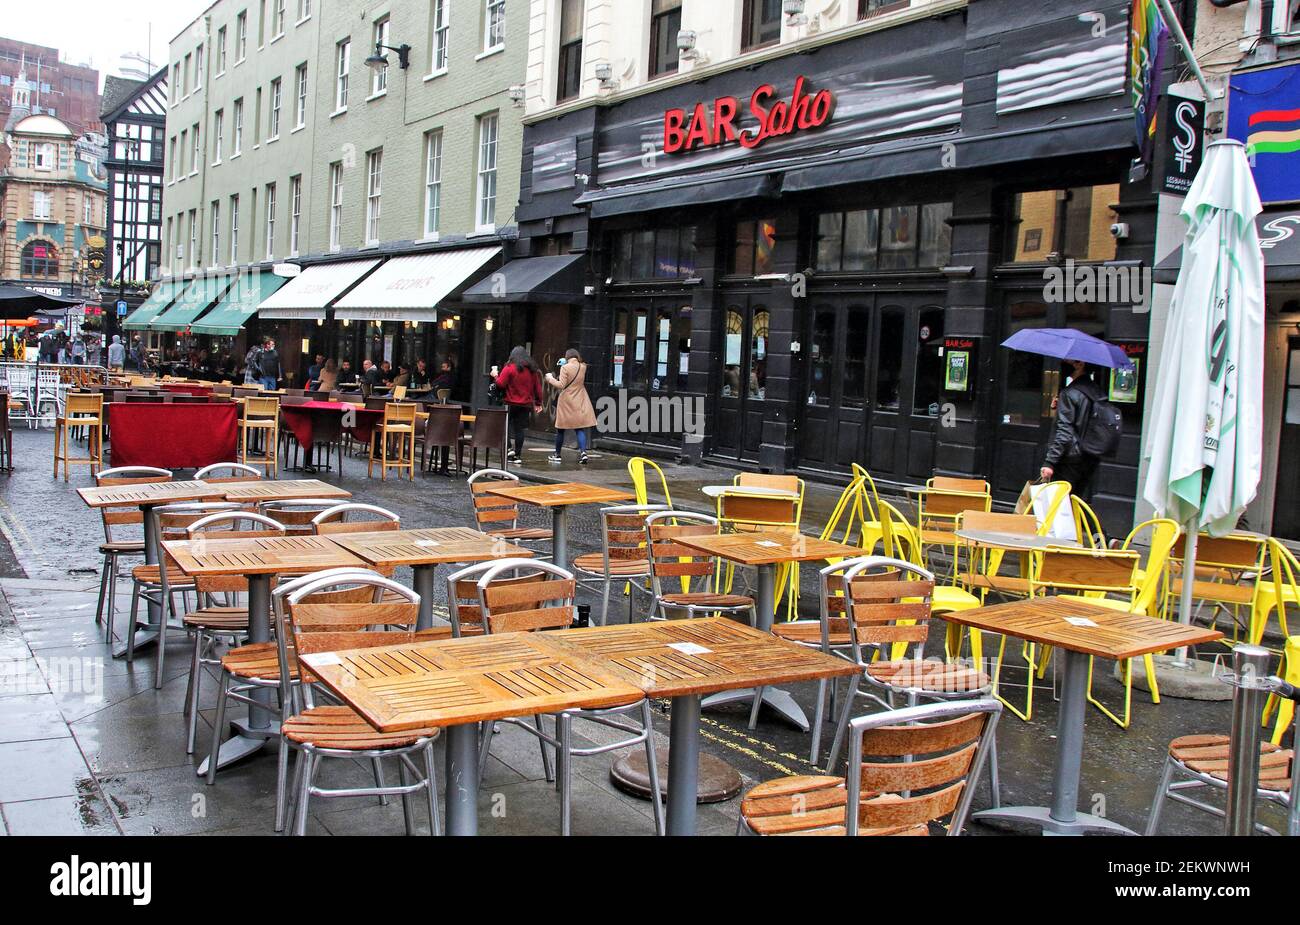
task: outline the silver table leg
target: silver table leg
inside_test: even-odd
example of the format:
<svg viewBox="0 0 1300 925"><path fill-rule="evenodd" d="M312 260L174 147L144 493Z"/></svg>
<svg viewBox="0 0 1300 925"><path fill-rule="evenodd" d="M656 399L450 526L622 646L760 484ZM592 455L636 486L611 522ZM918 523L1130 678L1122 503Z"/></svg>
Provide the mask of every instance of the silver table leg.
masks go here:
<svg viewBox="0 0 1300 925"><path fill-rule="evenodd" d="M696 830L697 780L699 761L699 739L700 699L696 694L671 698L670 741L666 831L668 835L693 836Z"/></svg>
<svg viewBox="0 0 1300 925"><path fill-rule="evenodd" d="M567 546L567 532L568 506L561 505L552 508L553 524L553 563L563 568L568 569Z"/></svg>
<svg viewBox="0 0 1300 925"><path fill-rule="evenodd" d="M758 629L770 634L775 620L776 574L777 565L760 565L757 570L757 581L756 604ZM809 731L810 725L806 714L793 698L783 689L764 686L762 699L764 704L770 707L805 732ZM703 706L709 708L723 704L753 698L753 688L716 693L703 701Z"/></svg>
<svg viewBox="0 0 1300 925"><path fill-rule="evenodd" d="M420 596L417 623L417 630L425 630L433 627L433 608L434 578L436 566L432 565L414 565L412 569L413 573L413 590Z"/></svg>
<svg viewBox="0 0 1300 925"><path fill-rule="evenodd" d="M1033 823L1041 827L1044 835L1063 835L1078 836L1090 831L1105 831L1119 834L1136 835L1134 831L1101 816L1078 812L1078 795L1086 708L1087 682L1089 658L1085 653L1058 649L1058 654L1064 657L1064 665L1057 738L1056 762L1053 774L1052 807L1003 807L975 813L973 817L982 821L1001 819L1009 821Z"/></svg>
<svg viewBox="0 0 1300 925"><path fill-rule="evenodd" d="M134 647L135 651L158 642L162 617L162 609L159 603L146 599L147 617L147 626L138 628L134 625L127 628L127 632L135 634ZM158 565L158 558L156 554L158 538L152 506L141 506L143 521L144 555L146 564ZM128 650L128 636L124 636L123 640L113 649L113 658L119 658L125 656ZM109 624L113 622L110 617Z"/></svg>
<svg viewBox="0 0 1300 925"><path fill-rule="evenodd" d="M446 812L445 816L446 834L450 836L477 836L478 763L478 723L466 723L447 727L445 785Z"/></svg>
<svg viewBox="0 0 1300 925"><path fill-rule="evenodd" d="M278 737L278 730L273 724L276 710L273 701L273 690L268 687L256 687L248 693L260 706L249 705L248 721L234 721L230 724L235 734L222 743L217 755L218 768L223 768L260 751L267 741ZM270 588L272 576L268 574L248 575L249 637L250 643L270 642ZM196 771L197 776L206 776L210 756L202 761Z"/></svg>

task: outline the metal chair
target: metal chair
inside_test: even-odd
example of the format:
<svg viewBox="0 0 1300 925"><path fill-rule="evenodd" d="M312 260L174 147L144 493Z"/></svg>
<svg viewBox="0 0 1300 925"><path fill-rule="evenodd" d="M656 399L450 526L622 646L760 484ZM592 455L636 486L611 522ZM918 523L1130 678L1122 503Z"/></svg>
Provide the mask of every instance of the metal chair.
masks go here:
<svg viewBox="0 0 1300 925"><path fill-rule="evenodd" d="M236 482L261 480L263 476L256 467L234 462L212 464L197 470L193 479L216 483Z"/></svg>
<svg viewBox="0 0 1300 925"><path fill-rule="evenodd" d="M665 834L649 700L642 695L630 703L599 709L568 709L555 714L556 732L553 737L545 732L540 718L535 716L531 725L521 720L506 720L540 739L544 757L547 744L555 748L558 766L554 775L561 794L561 835L571 835L571 766L573 757L588 757L643 744L645 750L657 834ZM483 623L487 633L533 631L567 628L573 621L576 583L572 573L554 564L527 559L509 559L474 566L453 576L457 581L478 574L477 586ZM632 735L613 743L578 748L571 741L574 721L585 721ZM503 585L497 581L521 570L541 573L541 580ZM480 754L480 776L486 762L494 732L493 723L484 723L484 737ZM634 713L640 722L632 721Z"/></svg>
<svg viewBox="0 0 1300 925"><path fill-rule="evenodd" d="M721 567L714 558L677 543L680 537L717 534L719 522L711 515L669 510L651 514L645 518L646 541L652 596L649 619L671 619L674 615L692 618L698 615L745 616L751 626L756 624L756 606L751 596L720 593ZM684 586L681 592L664 591L664 579L680 579Z"/></svg>
<svg viewBox="0 0 1300 925"><path fill-rule="evenodd" d="M383 531L387 530L396 531L401 529L400 515L379 506L355 502L348 502L335 505L315 515L310 522L317 535L333 535L350 533ZM368 518L363 520L349 519L353 515L362 515Z"/></svg>
<svg viewBox="0 0 1300 925"><path fill-rule="evenodd" d="M339 505L338 499L301 499L297 500L273 499L258 503L257 511L275 520L284 526L288 535L310 535L316 532L312 520L321 513Z"/></svg>
<svg viewBox="0 0 1300 925"><path fill-rule="evenodd" d="M669 508L673 507L667 479L663 471L657 463L645 457L635 456L628 460L627 467L629 475L632 480L637 503L641 505L649 504L648 489L648 473L653 472L658 476L658 487L664 498L664 504Z"/></svg>
<svg viewBox="0 0 1300 925"><path fill-rule="evenodd" d="M849 754L847 776L798 776L781 778L755 786L742 799L737 832L766 835L891 836L930 835L930 826L948 816L946 836L961 835L981 772L992 751L1002 705L993 698L921 705L858 717L849 722Z"/></svg>
<svg viewBox="0 0 1300 925"><path fill-rule="evenodd" d="M145 544L143 536L128 539L122 536L122 529L139 525L143 530L144 516L142 510L134 505L100 508L105 540L98 549L103 559L95 622L105 624L105 644L111 644L113 637L118 559L125 556L145 556ZM153 467L133 466L102 470L94 475L96 487L170 481L173 475L169 470Z"/></svg>
<svg viewBox="0 0 1300 925"><path fill-rule="evenodd" d="M282 707L281 743L282 767L286 772L288 751L299 752L293 789L296 795L294 834L304 835L311 797L402 796L406 834L414 834L414 810L410 798L421 791L426 795L431 835L441 834L433 744L442 730L433 728L381 734L350 707L339 705L313 705L301 689L312 684L312 676L298 658L311 653L389 645L413 639L420 597L412 591L376 573L352 569L340 569L319 573L282 586L272 598L275 607ZM327 789L315 783L321 766L330 759L370 759L376 771L376 786ZM371 594L370 601L320 600L321 595L340 589ZM400 784L385 785L379 765L384 758L398 761ZM280 816L288 800L278 800L277 827L284 821ZM378 603L385 595L396 595L401 602ZM295 674L302 683L294 687Z"/></svg>
<svg viewBox="0 0 1300 925"><path fill-rule="evenodd" d="M649 588L636 580L646 580L650 576L648 556L645 543L645 520L650 514L670 510L666 505L638 504L609 507L600 510L602 551L578 555L572 559L573 571L591 578L578 582L585 586L599 585L603 594L599 622L603 627L607 622L611 582L623 582L628 599L628 622L632 623L633 601L632 587L650 595Z"/></svg>
<svg viewBox="0 0 1300 925"><path fill-rule="evenodd" d="M519 504L513 500L489 493L493 482L520 483L519 477L503 469L484 469L474 472L467 481L471 491L476 526L481 532L513 542L527 545L549 543L554 539L551 528L519 526Z"/></svg>

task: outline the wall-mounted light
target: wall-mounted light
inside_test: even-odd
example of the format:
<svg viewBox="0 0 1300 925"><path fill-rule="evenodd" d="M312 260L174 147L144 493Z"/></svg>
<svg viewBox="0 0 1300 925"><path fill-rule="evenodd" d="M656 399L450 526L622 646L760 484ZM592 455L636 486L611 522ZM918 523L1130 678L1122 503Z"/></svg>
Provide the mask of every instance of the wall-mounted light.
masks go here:
<svg viewBox="0 0 1300 925"><path fill-rule="evenodd" d="M484 330L487 332L491 332L494 327L494 319L491 315L487 315L484 320Z"/></svg>
<svg viewBox="0 0 1300 925"><path fill-rule="evenodd" d="M524 85L512 85L507 92L508 98L517 109L524 105L526 91Z"/></svg>
<svg viewBox="0 0 1300 925"><path fill-rule="evenodd" d="M594 67L594 74L599 82L602 89L612 89L616 86L616 82L613 77L612 65L607 62L599 62Z"/></svg>
<svg viewBox="0 0 1300 925"><path fill-rule="evenodd" d="M410 65L410 59L411 45L403 44L399 46L388 46L377 42L373 54L365 59L365 65L376 72L381 72L389 66L388 58L384 51L393 51L397 53L399 59L398 64L401 69L407 69Z"/></svg>
<svg viewBox="0 0 1300 925"><path fill-rule="evenodd" d="M342 318L342 323L345 328L350 326L350 319L344 318L343 320Z"/></svg>
<svg viewBox="0 0 1300 925"><path fill-rule="evenodd" d="M808 21L804 15L805 7L805 0L784 0L783 5L783 12L788 19L790 25L802 25Z"/></svg>
<svg viewBox="0 0 1300 925"><path fill-rule="evenodd" d="M305 355L311 353L311 343L310 338L302 338L301 345L301 352Z"/></svg>
<svg viewBox="0 0 1300 925"><path fill-rule="evenodd" d="M319 327L323 326L324 322L324 319L319 318L317 319L316 320L316 325Z"/></svg>

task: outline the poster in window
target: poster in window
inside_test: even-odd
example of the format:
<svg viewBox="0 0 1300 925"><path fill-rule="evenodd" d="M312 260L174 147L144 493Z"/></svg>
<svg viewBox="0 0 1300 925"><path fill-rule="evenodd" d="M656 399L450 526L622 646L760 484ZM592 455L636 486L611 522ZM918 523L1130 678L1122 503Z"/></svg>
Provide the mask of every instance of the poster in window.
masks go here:
<svg viewBox="0 0 1300 925"><path fill-rule="evenodd" d="M738 365L741 361L741 334L737 333L728 333L726 337L725 358L724 363L727 365Z"/></svg>
<svg viewBox="0 0 1300 925"><path fill-rule="evenodd" d="M1139 378L1140 359L1131 357L1133 365L1130 369L1111 369L1109 384L1109 400L1117 403L1136 404Z"/></svg>
<svg viewBox="0 0 1300 925"><path fill-rule="evenodd" d="M944 386L945 390L963 392L968 391L969 385L970 351L964 350L947 350L946 355Z"/></svg>

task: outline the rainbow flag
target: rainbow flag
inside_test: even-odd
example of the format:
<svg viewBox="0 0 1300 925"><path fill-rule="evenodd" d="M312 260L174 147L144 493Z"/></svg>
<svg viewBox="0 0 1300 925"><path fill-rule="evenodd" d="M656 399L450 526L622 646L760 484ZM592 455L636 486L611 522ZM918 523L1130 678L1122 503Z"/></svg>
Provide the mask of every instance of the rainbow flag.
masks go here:
<svg viewBox="0 0 1300 925"><path fill-rule="evenodd" d="M1132 0L1130 19L1129 68L1131 96L1135 119L1135 140L1144 161L1149 160L1154 144L1160 87L1160 75L1169 32L1154 0Z"/></svg>
<svg viewBox="0 0 1300 925"><path fill-rule="evenodd" d="M1277 154L1300 152L1300 109L1281 110L1273 109L1252 113L1248 119L1248 132L1246 140L1247 155L1266 153Z"/></svg>

